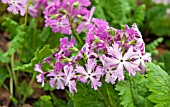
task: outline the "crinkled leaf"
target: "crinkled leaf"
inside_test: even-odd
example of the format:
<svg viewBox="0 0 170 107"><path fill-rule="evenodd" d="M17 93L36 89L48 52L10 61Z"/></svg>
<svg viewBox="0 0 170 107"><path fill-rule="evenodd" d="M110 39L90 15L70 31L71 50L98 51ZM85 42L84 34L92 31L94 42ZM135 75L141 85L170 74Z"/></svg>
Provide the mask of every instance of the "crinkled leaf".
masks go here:
<svg viewBox="0 0 170 107"><path fill-rule="evenodd" d="M9 57L8 56L4 56L4 54L0 49L0 62L5 63L9 63L10 61Z"/></svg>
<svg viewBox="0 0 170 107"><path fill-rule="evenodd" d="M21 67L18 67L14 69L16 70L20 70L25 71L31 73L35 72L34 71L34 67L36 63L37 64L41 63L43 59L49 56L53 53L52 48L51 50L49 45L45 45L41 50L37 49L36 53L35 51L35 56L34 57L29 64L26 64Z"/></svg>
<svg viewBox="0 0 170 107"><path fill-rule="evenodd" d="M25 28L25 25L20 25L22 26L19 26L17 30L17 34L12 41L7 51L7 52L4 53L5 58L6 56L14 54L18 49L22 48L24 40L25 30L24 32Z"/></svg>
<svg viewBox="0 0 170 107"><path fill-rule="evenodd" d="M9 78L9 74L6 68L5 70L4 68L0 66L0 86L3 85L4 81L8 78Z"/></svg>
<svg viewBox="0 0 170 107"><path fill-rule="evenodd" d="M5 18L5 19L2 24L3 27L5 27L5 31L8 33L9 33L11 39L13 38L17 35L17 31L16 33L18 27L19 27L18 23L15 21L9 18Z"/></svg>
<svg viewBox="0 0 170 107"><path fill-rule="evenodd" d="M141 73L137 72L136 76L132 76L128 77L129 78L123 81L121 81L116 84L116 89L119 93L119 97L121 101L121 105L123 105L125 107L149 107L153 104L147 99L148 93L148 91L145 85L146 83L147 85L147 81L145 77L144 78L144 74L139 74Z"/></svg>
<svg viewBox="0 0 170 107"><path fill-rule="evenodd" d="M148 84L146 85L149 90L149 91L153 92L149 95L148 99L152 101L154 103L156 103L155 107L169 107L170 105L170 76L163 70L158 66L153 63L147 63L148 71L147 75L146 75L148 82Z"/></svg>
<svg viewBox="0 0 170 107"><path fill-rule="evenodd" d="M34 103L34 107L54 107L51 100L52 100L51 96L45 95L43 95L43 97L42 95L38 101Z"/></svg>

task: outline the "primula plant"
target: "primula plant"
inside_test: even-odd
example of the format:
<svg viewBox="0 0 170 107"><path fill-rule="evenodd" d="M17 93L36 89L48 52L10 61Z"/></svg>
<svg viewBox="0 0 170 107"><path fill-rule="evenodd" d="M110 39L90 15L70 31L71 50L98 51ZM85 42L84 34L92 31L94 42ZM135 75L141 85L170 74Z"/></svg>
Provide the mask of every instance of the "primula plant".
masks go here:
<svg viewBox="0 0 170 107"><path fill-rule="evenodd" d="M133 14L129 12L126 18L126 12L122 14L126 20L129 16L133 17L126 23L131 23L136 20L130 27L126 24L122 25L122 23L127 22L125 20L118 22L118 17L112 17L116 15L115 10L113 16L111 16L111 7L102 7L105 2L101 1L102 6L97 5L98 0L15 0L1 0L2 3L6 5L8 11L21 16L25 17L24 24L21 25L9 18L5 18L2 25L10 35L12 41L6 52L0 51L0 62L2 62L2 67L3 72L0 71L0 76L5 75L0 82L0 87L7 78L9 78L9 85L3 85L4 88L10 91L10 96L11 106L21 105L30 102L26 99L35 94L37 89L33 90L33 84L38 82L41 88L47 92L36 101L32 106L39 107L49 106L52 107L56 106L59 107L133 107L170 107L170 77L167 72L162 69L165 66L155 59L155 57L151 58L151 56L154 56L155 51L153 51L159 43L164 40L160 38L147 45L146 46L141 33L137 26L138 22L141 26L144 18L143 11L144 5L142 5L138 8L134 6L126 10L133 10L137 9ZM25 80L19 83L22 71L31 78L29 83ZM135 0L123 2L119 0L117 2L125 6L131 6L133 1L137 5ZM65 100L54 94L56 90L65 94ZM103 19L96 17L100 15L96 11L103 12L102 15L109 14L108 18ZM43 26L39 26L36 24L36 19L41 19L44 18L43 22L44 22ZM137 21L135 15L140 14L141 19ZM111 22L112 18L116 18L116 22ZM5 66L10 74L6 73L4 66ZM122 28L117 28L113 26L115 24ZM35 18L31 20L30 18ZM108 23L105 19L109 21Z"/></svg>

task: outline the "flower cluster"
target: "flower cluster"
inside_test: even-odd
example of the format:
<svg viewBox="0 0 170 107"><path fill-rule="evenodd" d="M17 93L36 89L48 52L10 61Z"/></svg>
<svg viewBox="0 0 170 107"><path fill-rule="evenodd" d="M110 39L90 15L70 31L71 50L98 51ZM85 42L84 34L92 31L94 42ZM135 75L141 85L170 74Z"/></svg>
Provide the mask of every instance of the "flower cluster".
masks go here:
<svg viewBox="0 0 170 107"><path fill-rule="evenodd" d="M20 15L23 16L25 15L26 11L27 0L2 0L2 3L8 4L9 6L7 9L8 11L14 13L14 14L18 14L20 11Z"/></svg>
<svg viewBox="0 0 170 107"><path fill-rule="evenodd" d="M38 11L42 6L43 10L47 5L48 4L47 0L30 0L30 3L28 11L29 13L32 17L36 17L38 13Z"/></svg>
<svg viewBox="0 0 170 107"><path fill-rule="evenodd" d="M134 23L131 28L126 24L125 30L121 30L110 27L106 21L99 19L93 18L89 18L92 16L87 16L90 21L80 23L82 24L79 25L83 27L77 27L77 31L81 31L79 33L84 29L87 29L86 36L86 40L84 46L79 50L75 47L76 42L72 36L70 42L67 37L60 39L60 51L54 54L54 63L52 63L51 58L46 58L42 63L35 66L35 71L41 73L37 77L38 82L44 84L44 78L49 78L50 84L53 88L54 86L58 89L65 89L65 87L68 87L70 92L73 94L78 91L76 88L76 82L81 82L85 84L90 83L92 88L95 90L102 86L101 77L105 78L105 82L108 83L114 84L118 81L122 81L125 79L125 75L126 71L129 75L135 76L136 72L145 73L146 69L145 62L151 62L151 57L150 53L145 53L145 45L140 32ZM44 62L48 62L52 69L49 70L49 72L43 72L41 67ZM84 64L80 63L83 62Z"/></svg>
<svg viewBox="0 0 170 107"><path fill-rule="evenodd" d="M89 13L89 10L86 8L92 3L88 0L65 0L59 1L61 0L54 0L56 1L49 2L45 9L44 13L45 15L45 25L51 27L53 32L59 32L65 34L70 34L72 33L71 29L71 25L78 21L78 19L82 19L81 18Z"/></svg>

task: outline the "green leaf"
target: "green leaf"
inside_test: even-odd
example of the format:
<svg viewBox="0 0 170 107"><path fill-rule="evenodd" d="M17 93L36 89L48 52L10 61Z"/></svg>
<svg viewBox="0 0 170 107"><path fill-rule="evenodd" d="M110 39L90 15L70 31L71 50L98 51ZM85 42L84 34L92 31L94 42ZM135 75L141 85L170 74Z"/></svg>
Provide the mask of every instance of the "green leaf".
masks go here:
<svg viewBox="0 0 170 107"><path fill-rule="evenodd" d="M0 66L0 88L2 84L3 86L4 81L8 78L9 78L9 74L7 70Z"/></svg>
<svg viewBox="0 0 170 107"><path fill-rule="evenodd" d="M33 73L34 72L34 68L35 64L37 64L41 63L43 59L51 55L52 55L53 52L52 49L51 50L49 45L45 45L41 50L37 49L36 53L35 51L35 56L34 57L29 64L26 64L21 67L18 67L14 69L17 70L21 70L26 72Z"/></svg>
<svg viewBox="0 0 170 107"><path fill-rule="evenodd" d="M148 71L146 76L148 81L148 84L146 85L149 90L149 91L153 92L149 95L148 99L152 101L154 103L156 103L155 107L169 107L170 105L170 76L163 70L158 66L153 63L147 63Z"/></svg>
<svg viewBox="0 0 170 107"><path fill-rule="evenodd" d="M22 82L19 87L19 94L21 95L25 95L27 93L27 98L28 97L32 95L34 91L31 87L28 91L28 93L27 91L28 87L28 85L25 80L23 81Z"/></svg>
<svg viewBox="0 0 170 107"><path fill-rule="evenodd" d="M119 93L118 95L120 96L121 104L122 105L125 107L148 107L152 106L152 104L147 98L148 94L148 90L146 86L145 86L147 83L147 81L144 75L145 74L140 74L138 71L135 76L130 76L126 75L127 79L123 81L121 81L116 84L116 88L115 88Z"/></svg>
<svg viewBox="0 0 170 107"><path fill-rule="evenodd" d="M106 107L106 105L105 105L103 100L98 92L93 89L89 86L85 85L87 84L77 83L77 85L78 93L75 93L74 97L73 95L74 107Z"/></svg>
<svg viewBox="0 0 170 107"><path fill-rule="evenodd" d="M56 107L68 107L65 105L67 105L66 101L61 99L60 99L52 93L51 95L52 97L53 105Z"/></svg>
<svg viewBox="0 0 170 107"><path fill-rule="evenodd" d="M10 58L8 56L4 56L4 54L0 49L0 62L5 63L9 63L10 62Z"/></svg>
<svg viewBox="0 0 170 107"><path fill-rule="evenodd" d="M5 57L9 55L13 55L18 49L22 48L24 40L25 30L25 25L20 25L22 26L19 26L17 30L17 34L12 41L7 51L7 52L4 53L4 55Z"/></svg>
<svg viewBox="0 0 170 107"><path fill-rule="evenodd" d="M51 100L52 100L51 96L45 95L43 97L42 95L38 101L34 103L34 107L54 107Z"/></svg>
<svg viewBox="0 0 170 107"><path fill-rule="evenodd" d="M125 107L135 107L133 99L133 94L131 84L127 81L123 81L119 82L116 84L116 88L115 89L120 92L119 93L118 95L120 96L121 104L122 105Z"/></svg>
<svg viewBox="0 0 170 107"><path fill-rule="evenodd" d="M17 31L16 33L18 27L19 27L18 23L15 21L9 18L5 18L5 19L2 24L3 27L5 27L5 31L9 33L10 35L10 39L12 39L17 35Z"/></svg>
<svg viewBox="0 0 170 107"><path fill-rule="evenodd" d="M164 63L164 69L170 76L170 65L169 60L170 62L170 51L166 51L165 53L159 56L158 61Z"/></svg>

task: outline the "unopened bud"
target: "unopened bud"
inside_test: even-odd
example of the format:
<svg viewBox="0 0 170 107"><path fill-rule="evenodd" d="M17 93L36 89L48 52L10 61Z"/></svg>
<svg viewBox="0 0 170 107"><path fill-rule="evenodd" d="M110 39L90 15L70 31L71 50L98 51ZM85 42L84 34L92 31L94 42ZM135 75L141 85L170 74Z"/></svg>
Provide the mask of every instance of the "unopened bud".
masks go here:
<svg viewBox="0 0 170 107"><path fill-rule="evenodd" d="M53 14L55 15L51 15L50 17L51 19L55 19L60 15L58 14Z"/></svg>
<svg viewBox="0 0 170 107"><path fill-rule="evenodd" d="M75 8L79 7L80 3L79 5L79 2L74 2L73 5Z"/></svg>
<svg viewBox="0 0 170 107"><path fill-rule="evenodd" d="M83 16L81 15L77 15L77 17L78 19L83 20Z"/></svg>
<svg viewBox="0 0 170 107"><path fill-rule="evenodd" d="M134 45L136 42L136 40L134 39L132 40L127 44Z"/></svg>
<svg viewBox="0 0 170 107"><path fill-rule="evenodd" d="M72 46L72 47L68 49L71 51L76 52L80 51L74 46Z"/></svg>
<svg viewBox="0 0 170 107"><path fill-rule="evenodd" d="M73 61L69 58L64 56L64 58L60 60L62 60L64 62L69 62Z"/></svg>
<svg viewBox="0 0 170 107"><path fill-rule="evenodd" d="M62 9L58 11L60 12L60 13L64 15L68 12L64 9Z"/></svg>

